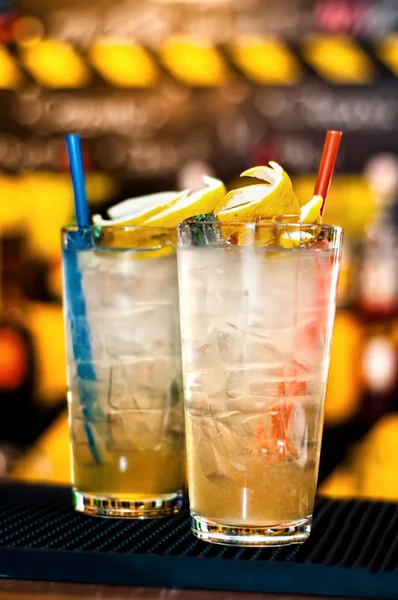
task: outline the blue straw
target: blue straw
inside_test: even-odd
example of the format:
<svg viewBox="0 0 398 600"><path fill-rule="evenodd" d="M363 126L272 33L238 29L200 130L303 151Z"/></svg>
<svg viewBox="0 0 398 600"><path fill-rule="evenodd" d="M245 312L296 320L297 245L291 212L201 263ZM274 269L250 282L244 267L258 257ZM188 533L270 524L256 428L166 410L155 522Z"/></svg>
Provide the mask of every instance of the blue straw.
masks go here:
<svg viewBox="0 0 398 600"><path fill-rule="evenodd" d="M84 170L80 138L79 134L67 134L66 139L70 170L74 194L75 210L77 222L80 227L90 226L90 221L88 205L85 182Z"/></svg>
<svg viewBox="0 0 398 600"><path fill-rule="evenodd" d="M78 264L78 251L88 250L93 247L91 234L90 230L79 229L68 233L68 242L67 247L63 249L63 254L65 269L65 289L69 314L68 315L71 324L73 353L76 362L80 402L82 406L84 426L91 452L96 463L101 465L102 461L89 421L95 416L96 394L83 385L83 381L96 381L96 376L92 361L92 356L89 329L86 312L86 306L82 286L82 277ZM68 134L66 138L70 170L73 188L76 218L79 228L90 226L90 221L85 182L83 162L79 134Z"/></svg>

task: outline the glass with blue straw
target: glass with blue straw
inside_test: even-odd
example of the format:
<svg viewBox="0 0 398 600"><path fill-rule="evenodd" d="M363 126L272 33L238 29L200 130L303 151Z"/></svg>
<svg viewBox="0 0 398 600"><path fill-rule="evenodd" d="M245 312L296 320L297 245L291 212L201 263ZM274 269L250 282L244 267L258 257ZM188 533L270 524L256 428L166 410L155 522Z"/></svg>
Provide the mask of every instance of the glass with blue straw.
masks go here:
<svg viewBox="0 0 398 600"><path fill-rule="evenodd" d="M176 229L109 225L95 226L90 224L80 141L78 135L71 134L66 137L74 196L77 225L65 227L62 233L63 277L69 420L71 444L72 482L76 510L95 516L134 518L162 517L176 513L181 506L185 474L185 452L176 255L174 242L176 237Z"/></svg>
<svg viewBox="0 0 398 600"><path fill-rule="evenodd" d="M95 390L94 385L91 389L81 385L83 381L96 381L96 375L92 362L89 329L86 317L86 309L82 286L81 275L78 264L78 252L89 250L93 247L91 235L90 221L80 140L78 134L69 134L66 138L69 163L74 195L75 214L78 227L74 230L68 232L68 244L63 249L63 266L65 279L68 283L64 287L66 295L66 300L65 304L67 312L66 319L71 325L71 336L74 358L76 362L79 393L84 419L84 427L91 452L96 463L101 464L101 456L90 425L90 418L95 402ZM74 331L77 327L79 331L79 335Z"/></svg>

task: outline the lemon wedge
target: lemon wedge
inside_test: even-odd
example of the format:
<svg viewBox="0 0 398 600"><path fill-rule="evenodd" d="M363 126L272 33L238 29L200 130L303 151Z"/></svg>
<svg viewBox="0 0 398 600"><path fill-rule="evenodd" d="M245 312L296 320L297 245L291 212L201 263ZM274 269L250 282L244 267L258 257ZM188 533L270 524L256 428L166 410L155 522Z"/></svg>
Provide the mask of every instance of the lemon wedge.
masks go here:
<svg viewBox="0 0 398 600"><path fill-rule="evenodd" d="M123 201L115 205L108 210L107 213L110 219L115 219L136 213L144 212L153 208L155 209L160 206L164 206L178 199L179 199L181 192L173 191L168 191L166 192L162 192L129 199Z"/></svg>
<svg viewBox="0 0 398 600"><path fill-rule="evenodd" d="M300 215L300 204L294 192L290 178L280 165L270 160L269 166L260 166L249 169L243 172L240 176L252 177L265 181L269 184L270 190L268 194L264 198L260 206L256 211L256 217L269 218L283 216Z"/></svg>
<svg viewBox="0 0 398 600"><path fill-rule="evenodd" d="M128 199L114 206L108 210L108 215L111 219L104 219L99 215L93 215L93 221L94 225L107 226L139 226L146 225L147 220L153 216L171 206L188 195L189 191L188 190L181 192L164 192Z"/></svg>
<svg viewBox="0 0 398 600"><path fill-rule="evenodd" d="M206 176L203 176L203 180L207 187L191 193L189 195L185 194L175 202L145 221L145 225L149 226L164 227L174 227L184 220L197 215L212 213L223 197L226 191L223 182L217 179Z"/></svg>
<svg viewBox="0 0 398 600"><path fill-rule="evenodd" d="M286 249L291 249L302 245L310 242L314 240L314 235L307 232L298 230L294 231L286 231L280 234L278 240L280 247Z"/></svg>
<svg viewBox="0 0 398 600"><path fill-rule="evenodd" d="M214 212L220 222L250 222L254 221L256 210L258 210L264 198L269 192L269 186L265 185L252 185L232 190L226 195Z"/></svg>
<svg viewBox="0 0 398 600"><path fill-rule="evenodd" d="M311 233L307 231L303 231L300 229L291 229L285 231L278 236L278 242L279 246L285 249L290 249L304 245L314 241L316 236L316 232ZM323 202L323 198L320 196L314 196L311 200L301 207L300 220L303 225L319 223L321 219L321 210Z"/></svg>
<svg viewBox="0 0 398 600"><path fill-rule="evenodd" d="M304 224L310 224L318 222L321 216L321 209L323 204L323 200L322 196L315 195L311 200L301 207L300 221Z"/></svg>
<svg viewBox="0 0 398 600"><path fill-rule="evenodd" d="M251 177L267 182L265 184L251 185L233 190L226 195L221 204L216 208L215 213L220 221L225 222L239 221L248 222L260 219L272 219L289 215L300 215L300 204L294 192L290 178L280 165L271 161L268 166L259 166L244 171L240 176Z"/></svg>

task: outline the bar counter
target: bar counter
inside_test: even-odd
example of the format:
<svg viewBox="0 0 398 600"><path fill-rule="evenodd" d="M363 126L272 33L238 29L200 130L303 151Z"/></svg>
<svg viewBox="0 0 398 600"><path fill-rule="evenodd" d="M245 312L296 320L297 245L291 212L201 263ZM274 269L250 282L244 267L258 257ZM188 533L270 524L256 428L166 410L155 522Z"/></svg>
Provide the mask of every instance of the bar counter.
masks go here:
<svg viewBox="0 0 398 600"><path fill-rule="evenodd" d="M73 600L77 599L86 600L297 600L322 600L328 598L318 596L254 594L188 590L180 590L176 589L170 590L163 588L144 588L109 586L85 585L44 582L20 581L11 580L0 582L0 600ZM346 597L339 600L348 600Z"/></svg>

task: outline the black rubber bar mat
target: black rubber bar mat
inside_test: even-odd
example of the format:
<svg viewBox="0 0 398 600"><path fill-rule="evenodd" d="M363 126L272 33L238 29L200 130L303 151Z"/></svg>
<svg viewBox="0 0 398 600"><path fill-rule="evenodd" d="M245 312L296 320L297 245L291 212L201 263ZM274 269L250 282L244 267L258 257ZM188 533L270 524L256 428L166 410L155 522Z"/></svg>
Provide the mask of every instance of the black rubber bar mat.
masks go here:
<svg viewBox="0 0 398 600"><path fill-rule="evenodd" d="M317 501L312 535L305 544L269 549L251 549L207 544L194 538L190 532L189 513L187 505L178 516L159 520L133 521L104 519L84 516L72 510L70 488L26 484L0 483L0 577L8 578L180 588L359 597L364 598L398 598L398 504L375 502L337 501L321 498Z"/></svg>

